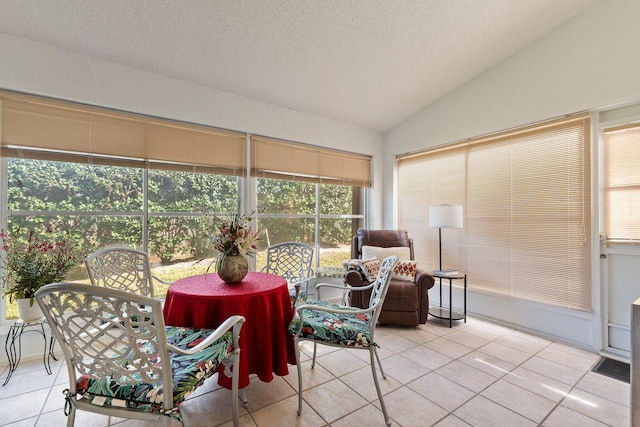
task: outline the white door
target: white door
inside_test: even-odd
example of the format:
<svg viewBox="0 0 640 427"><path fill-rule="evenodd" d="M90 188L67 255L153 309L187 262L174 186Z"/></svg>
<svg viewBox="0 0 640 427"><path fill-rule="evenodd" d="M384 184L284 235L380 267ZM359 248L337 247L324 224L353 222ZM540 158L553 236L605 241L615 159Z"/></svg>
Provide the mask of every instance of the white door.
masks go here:
<svg viewBox="0 0 640 427"><path fill-rule="evenodd" d="M633 302L640 297L640 103L599 113L598 164L598 174L600 185L599 222L602 239L600 270L603 323L602 334L602 346L604 351L630 358L631 346L631 307Z"/></svg>
<svg viewBox="0 0 640 427"><path fill-rule="evenodd" d="M631 342L630 332L631 318L631 304L640 297L640 246L612 245L603 251L607 258L602 258L602 270L605 300L604 302L606 324L603 333L604 350L610 353L630 358Z"/></svg>

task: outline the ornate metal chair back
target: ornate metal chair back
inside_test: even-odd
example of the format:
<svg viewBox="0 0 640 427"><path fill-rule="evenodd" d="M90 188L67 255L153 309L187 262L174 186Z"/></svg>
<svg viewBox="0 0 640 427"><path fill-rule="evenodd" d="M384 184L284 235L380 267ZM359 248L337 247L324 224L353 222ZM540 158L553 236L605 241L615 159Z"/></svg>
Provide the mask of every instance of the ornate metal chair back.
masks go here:
<svg viewBox="0 0 640 427"><path fill-rule="evenodd" d="M109 247L96 251L85 259L85 264L92 284L112 289L121 290L145 296L154 297L153 283L148 254L142 251L124 247Z"/></svg>
<svg viewBox="0 0 640 427"><path fill-rule="evenodd" d="M306 244L294 242L285 242L270 246L267 250L267 254L266 265L264 271L268 273L278 275L284 277L290 285L307 280L313 276L312 262L313 260L314 249Z"/></svg>

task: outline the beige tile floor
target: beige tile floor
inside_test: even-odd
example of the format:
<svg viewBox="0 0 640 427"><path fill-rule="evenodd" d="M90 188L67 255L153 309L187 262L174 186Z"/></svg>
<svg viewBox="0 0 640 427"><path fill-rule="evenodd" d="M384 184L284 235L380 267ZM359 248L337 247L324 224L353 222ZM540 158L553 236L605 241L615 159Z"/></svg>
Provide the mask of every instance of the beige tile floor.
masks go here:
<svg viewBox="0 0 640 427"><path fill-rule="evenodd" d="M409 329L385 327L378 328L379 353L388 378L381 383L392 426L549 426L628 426L630 422L630 385L590 371L599 358L597 354L470 317L467 323L456 322L452 328L431 319L427 325ZM318 426L355 427L384 426L368 362L368 352L325 348L319 353L316 368L311 371L309 356L303 356L304 403L301 417L297 417L297 373L294 365L287 377L277 377L269 384L254 378L247 389L248 409L241 408L241 425L246 427L289 426L311 427ZM8 384L0 389L0 425L16 427L65 426L62 391L65 387L67 374L62 362L54 362L53 375L47 376L40 360L23 361ZM211 379L181 406L186 425L192 427L231 426L230 394ZM80 412L75 422L78 427L108 426L107 417ZM114 418L110 424L122 427L158 425ZM4 381L8 368L0 365L0 382Z"/></svg>

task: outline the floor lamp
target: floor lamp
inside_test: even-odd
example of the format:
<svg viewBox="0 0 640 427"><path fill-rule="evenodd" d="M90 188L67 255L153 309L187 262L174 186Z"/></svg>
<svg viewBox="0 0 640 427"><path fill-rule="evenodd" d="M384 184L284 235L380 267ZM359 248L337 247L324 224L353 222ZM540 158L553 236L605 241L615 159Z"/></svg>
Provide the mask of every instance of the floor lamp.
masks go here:
<svg viewBox="0 0 640 427"><path fill-rule="evenodd" d="M438 205L431 205L429 209L429 228L438 228L439 238L439 270L442 270L442 257L441 234L441 228L463 228L463 209L462 205L444 204L440 204Z"/></svg>

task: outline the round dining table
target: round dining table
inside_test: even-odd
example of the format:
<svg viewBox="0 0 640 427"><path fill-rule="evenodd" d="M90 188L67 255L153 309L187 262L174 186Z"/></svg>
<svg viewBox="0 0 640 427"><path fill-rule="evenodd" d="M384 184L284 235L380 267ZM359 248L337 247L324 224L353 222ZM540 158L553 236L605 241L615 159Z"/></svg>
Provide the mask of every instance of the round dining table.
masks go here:
<svg viewBox="0 0 640 427"><path fill-rule="evenodd" d="M234 284L226 284L214 273L193 276L177 280L168 288L163 312L166 325L214 329L231 315L243 315L246 320L241 330L239 342L240 350L239 389L248 386L250 375L255 374L261 380L269 383L273 378L273 374L284 376L288 374L288 364L295 364L295 356L293 338L287 328L293 317L292 305L286 280L280 276L257 272L249 272L241 282ZM217 382L223 387L231 390L231 379L224 374L224 367L221 363Z"/></svg>

